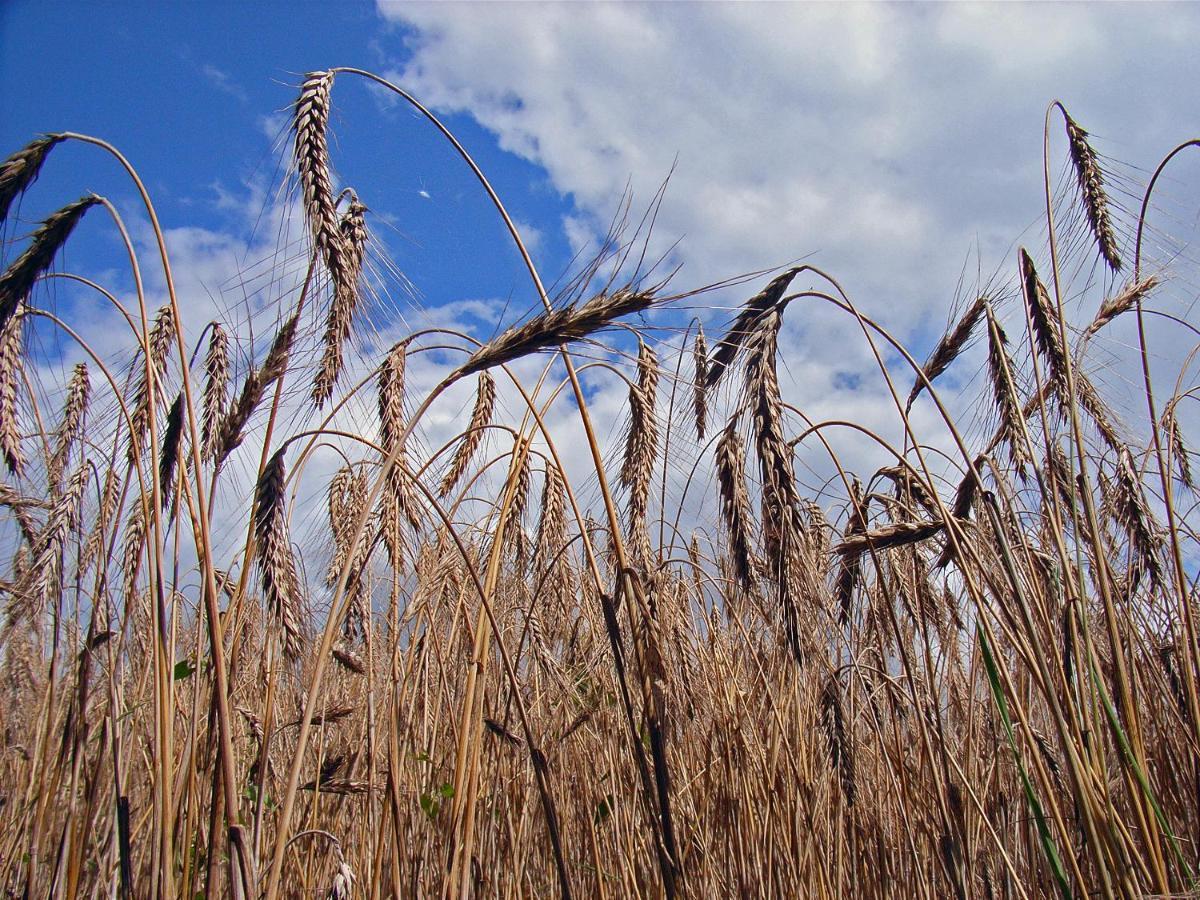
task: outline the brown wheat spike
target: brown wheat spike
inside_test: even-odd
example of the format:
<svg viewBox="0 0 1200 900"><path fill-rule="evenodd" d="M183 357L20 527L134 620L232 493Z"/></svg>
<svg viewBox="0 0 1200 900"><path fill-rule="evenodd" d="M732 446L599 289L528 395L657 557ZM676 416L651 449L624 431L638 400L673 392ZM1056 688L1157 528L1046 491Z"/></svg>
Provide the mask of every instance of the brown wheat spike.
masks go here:
<svg viewBox="0 0 1200 900"><path fill-rule="evenodd" d="M872 548L877 551L906 545L925 540L939 533L945 526L940 522L896 522L880 526L875 529L852 535L844 535L843 541L833 547L833 553L843 556L862 553Z"/></svg>
<svg viewBox="0 0 1200 900"><path fill-rule="evenodd" d="M1190 462L1189 452L1183 440L1182 433L1173 409L1170 416L1169 433L1171 451L1177 466L1180 479L1187 488L1194 489L1195 485Z"/></svg>
<svg viewBox="0 0 1200 900"><path fill-rule="evenodd" d="M735 420L730 420L717 444L715 458L723 515L728 533L736 578L745 590L750 590L758 571L758 564L753 551L751 535L751 504L746 484L744 444L737 430Z"/></svg>
<svg viewBox="0 0 1200 900"><path fill-rule="evenodd" d="M120 499L120 480L115 467L110 467L106 473L98 511L91 531L86 540L78 562L78 571L80 576L90 569L91 564L97 557L102 547L109 527L117 511L117 505Z"/></svg>
<svg viewBox="0 0 1200 900"><path fill-rule="evenodd" d="M394 567L400 567L403 559L402 523L406 520L414 529L420 527L419 508L408 479L406 453L399 444L404 428L404 383L406 363L406 341L395 344L382 364L377 378L378 408L380 423L380 444L384 455L396 454L396 460L385 482L385 489L376 510L386 549Z"/></svg>
<svg viewBox="0 0 1200 900"><path fill-rule="evenodd" d="M229 341L227 333L220 323L213 321L210 326L209 342L205 359L205 379L202 397L202 451L205 459L212 459L217 452L221 423L225 415L228 401L229 366Z"/></svg>
<svg viewBox="0 0 1200 900"><path fill-rule="evenodd" d="M1125 445L1109 417L1107 409L1090 379L1081 371L1076 370L1075 375L1075 395L1079 405L1088 413L1102 438L1110 448L1119 453Z"/></svg>
<svg viewBox="0 0 1200 900"><path fill-rule="evenodd" d="M230 453L240 445L245 435L245 427L264 396L267 389L286 371L292 345L297 332L298 318L294 313L281 327L275 337L262 366L248 375L238 400L225 416L221 425L214 462L218 469Z"/></svg>
<svg viewBox="0 0 1200 900"><path fill-rule="evenodd" d="M1122 448L1118 455L1116 466L1116 477L1110 489L1104 491L1108 505L1115 521L1125 530L1141 567L1149 576L1153 584L1157 586L1160 582L1162 574L1159 553L1163 542L1161 529L1154 517L1147 502L1130 453L1127 448Z"/></svg>
<svg viewBox="0 0 1200 900"><path fill-rule="evenodd" d="M342 266L340 274L335 278L333 299L328 313L324 337L324 351L314 380L313 399L319 409L330 398L343 364L344 344L350 333L354 314L359 298L359 284L368 236L365 221L366 208L352 192L350 203L339 224L342 251Z"/></svg>
<svg viewBox="0 0 1200 900"><path fill-rule="evenodd" d="M91 471L86 461L82 461L69 480L65 489L56 501L34 547L33 560L26 573L27 585L13 593L13 604L9 610L9 625L37 616L60 596L64 569L64 556L69 545L71 534L78 526L83 495Z"/></svg>
<svg viewBox="0 0 1200 900"><path fill-rule="evenodd" d="M0 506L10 509L26 542L31 546L35 545L37 541L39 530L37 523L30 513L30 509L43 506L42 502L22 496L16 489L4 482L0 482Z"/></svg>
<svg viewBox="0 0 1200 900"><path fill-rule="evenodd" d="M696 338L693 346L694 376L693 388L694 392L694 412L698 440L703 441L706 433L708 359L707 346L703 328L699 326Z"/></svg>
<svg viewBox="0 0 1200 900"><path fill-rule="evenodd" d="M0 324L0 450L3 454L7 467L12 474L20 474L24 464L19 416L18 391L22 378L23 352L23 314L19 312Z"/></svg>
<svg viewBox="0 0 1200 900"><path fill-rule="evenodd" d="M567 531L565 512L566 499L563 478L557 467L547 460L535 554L535 566L541 576L545 578L545 590L558 607L564 610L569 599L575 592L569 559L566 553Z"/></svg>
<svg viewBox="0 0 1200 900"><path fill-rule="evenodd" d="M970 305L955 325L944 334L922 367L924 378L917 376L906 403L906 410L910 408L927 383L931 383L948 368L969 342L976 327L982 318L988 299L981 295Z"/></svg>
<svg viewBox="0 0 1200 900"><path fill-rule="evenodd" d="M1121 291L1103 301L1093 320L1083 334L1083 340L1090 338L1116 318L1134 307L1159 285L1160 281L1157 276L1151 275L1129 283Z"/></svg>
<svg viewBox="0 0 1200 900"><path fill-rule="evenodd" d="M1037 346L1048 368L1048 381L1062 402L1067 402L1067 356L1060 337L1057 317L1046 289L1039 278L1032 260L1028 253L1022 248L1020 255L1023 294L1028 309Z"/></svg>
<svg viewBox="0 0 1200 900"><path fill-rule="evenodd" d="M334 76L329 72L316 72L307 74L294 107L295 159L302 186L305 214L316 247L321 254L335 286L335 290L344 283L344 257L343 240L330 176L327 131L330 108L330 93Z"/></svg>
<svg viewBox="0 0 1200 900"><path fill-rule="evenodd" d="M453 457L450 465L439 487L439 494L444 497L452 491L466 472L477 451L482 444L486 429L492 420L496 394L495 381L487 371L482 371L478 377L476 397L470 421Z"/></svg>
<svg viewBox="0 0 1200 900"><path fill-rule="evenodd" d="M645 563L649 556L649 538L646 529L649 490L652 472L658 449L658 427L655 407L659 374L656 356L645 343L639 340L637 367L638 381L630 387L629 398L631 418L620 477L621 484L629 491L628 509L630 529L635 539L634 546Z"/></svg>
<svg viewBox="0 0 1200 900"><path fill-rule="evenodd" d="M27 298L37 278L47 270L57 254L86 211L102 201L94 195L87 195L52 214L34 231L25 250L0 276L0 329L15 314L18 305Z"/></svg>
<svg viewBox="0 0 1200 900"><path fill-rule="evenodd" d="M342 667L355 674L361 675L365 674L366 668L362 660L347 649L334 647L331 652L332 656Z"/></svg>
<svg viewBox="0 0 1200 900"><path fill-rule="evenodd" d="M840 690L840 684L832 676L827 682L822 692L821 703L821 721L826 734L831 764L839 776L839 780L848 805L853 806L856 798L856 783L854 770L853 749L846 733Z"/></svg>
<svg viewBox="0 0 1200 900"><path fill-rule="evenodd" d="M256 486L254 508L256 555L264 601L282 631L283 648L288 659L297 661L303 648L300 587L296 572L286 520L284 450L280 449L271 457Z"/></svg>
<svg viewBox="0 0 1200 900"><path fill-rule="evenodd" d="M32 141L25 147L11 155L0 164L0 224L6 220L12 204L18 195L28 189L36 179L51 149L65 138L61 135L50 134Z"/></svg>
<svg viewBox="0 0 1200 900"><path fill-rule="evenodd" d="M1102 255L1113 271L1120 271L1121 264L1115 235L1108 210L1108 200L1104 187L1102 174L1097 154L1088 141L1088 133L1083 129L1063 110L1072 163L1075 169L1089 225Z"/></svg>
<svg viewBox="0 0 1200 900"><path fill-rule="evenodd" d="M159 474L162 505L164 509L169 508L179 459L181 455L183 434L183 393L180 392L173 401L168 413L160 450Z"/></svg>
<svg viewBox="0 0 1200 900"><path fill-rule="evenodd" d="M330 559L326 574L326 586L335 585L343 564L349 552L349 535L354 521L347 516L347 509L351 508L354 477L352 467L347 465L339 469L331 479L327 494L327 502L330 528L334 539L334 551Z"/></svg>
<svg viewBox="0 0 1200 900"><path fill-rule="evenodd" d="M147 338L150 368L153 373L155 383L161 391L161 383L177 326L171 305L165 305L157 312ZM154 407L158 400L157 396L152 397L145 365L138 363L138 374L131 417L131 430L128 446L128 456L131 463L141 451L143 442L149 428Z"/></svg>
<svg viewBox="0 0 1200 900"><path fill-rule="evenodd" d="M618 318L646 310L655 303L653 292L624 288L613 292L601 292L581 305L569 305L542 313L522 325L511 328L477 350L456 374L461 377L537 352L582 339L608 326Z"/></svg>
<svg viewBox="0 0 1200 900"><path fill-rule="evenodd" d="M1007 341L1004 331L996 320L989 305L986 310L988 329L988 372L993 399L1000 418L995 443L1006 443L1011 464L1023 481L1027 476L1027 466L1030 461L1024 438L1024 433L1021 423L1021 407L1018 392L1012 376L1012 364L1005 348Z"/></svg>
<svg viewBox="0 0 1200 900"><path fill-rule="evenodd" d="M82 432L84 420L90 395L90 382L87 365L79 362L75 367L67 387L62 416L57 432L57 438L54 451L48 464L47 478L52 493L57 493L70 451Z"/></svg>
<svg viewBox="0 0 1200 900"><path fill-rule="evenodd" d="M528 448L531 438L523 440L518 439L514 446L513 452L521 462L516 472L508 522L504 535L506 543L511 547L518 569L524 569L527 554L526 537L523 525L524 517L532 487L532 456Z"/></svg>
<svg viewBox="0 0 1200 900"><path fill-rule="evenodd" d="M776 306L799 271L799 267L793 267L776 277L759 293L746 302L738 316L719 342L707 368L706 386L710 390L715 387L748 337L758 331L761 322Z"/></svg>

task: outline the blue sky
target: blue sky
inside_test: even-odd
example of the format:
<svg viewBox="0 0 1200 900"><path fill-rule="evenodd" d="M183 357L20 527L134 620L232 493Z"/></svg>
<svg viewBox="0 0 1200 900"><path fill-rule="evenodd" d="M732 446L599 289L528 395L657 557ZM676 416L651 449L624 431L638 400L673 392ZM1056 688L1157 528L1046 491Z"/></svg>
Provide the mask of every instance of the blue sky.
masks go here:
<svg viewBox="0 0 1200 900"><path fill-rule="evenodd" d="M831 270L867 312L896 328L920 356L941 331L957 299L998 275L1011 280L1018 243L1042 259L1041 126L1048 101L1061 97L1106 158L1114 201L1126 212L1137 205L1138 183L1172 145L1200 133L1200 10L1190 4L874 5L233 3L43 3L9 0L0 11L0 152L9 153L43 130L70 129L106 136L131 157L151 188L193 300L218 308L236 302L238 275L271 250L288 143L286 113L303 71L349 64L385 73L438 110L475 155L527 233L548 282L603 231L628 185L640 210L674 170L657 223L655 248L683 267L675 284L684 289L803 258ZM335 85L332 146L335 171L372 209L372 232L427 306L449 309L481 338L512 322L534 304L517 258L469 174L426 124L349 77ZM884 429L890 400L862 386L878 383L867 351L844 320L823 309L805 309L786 320L790 397L814 416L850 414ZM87 189L108 194L133 213L130 192L112 165L83 148L64 148L21 208L24 226ZM112 230L95 221L82 230L65 263L121 278ZM1076 272L1072 314L1086 320L1112 285L1101 267L1085 263ZM1196 207L1182 204L1175 219L1161 218L1163 256L1193 235ZM1122 364L1104 365L1098 380L1118 393L1130 388ZM1064 175L1061 125L1054 125L1052 173ZM1120 361L1120 340L1096 344L1102 360ZM1165 195L1188 196L1186 163ZM715 294L714 306L732 307L747 291ZM710 332L728 320L720 308L708 314ZM623 406L618 385L610 408Z"/></svg>

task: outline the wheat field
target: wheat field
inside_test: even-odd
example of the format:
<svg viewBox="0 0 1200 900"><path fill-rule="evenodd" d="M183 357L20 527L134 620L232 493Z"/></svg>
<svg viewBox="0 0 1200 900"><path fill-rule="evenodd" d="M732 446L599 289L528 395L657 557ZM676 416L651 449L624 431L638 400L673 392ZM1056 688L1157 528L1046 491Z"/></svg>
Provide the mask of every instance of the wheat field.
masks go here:
<svg viewBox="0 0 1200 900"><path fill-rule="evenodd" d="M307 75L292 106L284 182L304 230L287 277L264 276L265 310L191 328L152 199L119 149L94 136L56 132L0 162L4 265L0 281L0 604L0 881L9 897L930 897L987 898L1195 896L1200 855L1200 682L1194 482L1185 432L1193 354L1159 353L1155 328L1195 334L1171 297L1173 272L1152 220L1158 177L1193 145L1181 144L1120 204L1107 163L1060 104L1046 110L1044 241L1013 252L999 277L963 299L930 354L918 360L828 273L804 264L689 287L647 259L648 228L619 197L609 242L548 290L502 202L460 142L415 98L370 72L342 68ZM369 184L341 189L329 148L335 86L358 78L395 93L444 137L494 205L526 267L534 310L489 336L430 326L381 346L379 310L404 298L373 231ZM874 391L894 408L896 442L856 422L813 421L788 401L784 321L819 305L848 318L879 364ZM136 242L119 206L89 194L46 216L20 200L67 143L127 170L153 238ZM123 295L60 264L83 217L102 219L136 288ZM44 298L67 281L122 317L124 337L93 347L94 334ZM1116 404L1095 378L1097 348L1119 328L1128 338L1132 403ZM596 378L620 382L628 395L617 434L599 424L588 391ZM849 429L890 459L881 469L854 472L834 436ZM49 333L78 361L63 372L38 355ZM798 460L823 458L831 480L813 492ZM568 420L584 439L568 446L556 424Z"/></svg>

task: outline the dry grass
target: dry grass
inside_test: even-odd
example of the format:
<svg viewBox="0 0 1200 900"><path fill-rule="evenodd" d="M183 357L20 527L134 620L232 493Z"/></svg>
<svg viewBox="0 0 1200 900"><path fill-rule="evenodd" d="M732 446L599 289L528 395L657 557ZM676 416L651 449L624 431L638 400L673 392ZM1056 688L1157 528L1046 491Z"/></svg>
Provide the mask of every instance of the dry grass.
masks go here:
<svg viewBox="0 0 1200 900"><path fill-rule="evenodd" d="M1196 631L1194 496L1178 386L1159 417L1147 379L1148 424L1126 428L1084 371L1093 339L1118 316L1142 318L1169 275L1142 276L1136 238L1118 232L1097 157L1080 126L1066 119L1083 217L1111 270L1123 241L1138 259L1129 281L1078 330L1063 321L1058 245L1044 283L1025 250L1015 262L1007 324L999 290L974 302L921 366L819 271L805 299L844 310L880 354L881 382L907 437L883 469L855 474L829 443L830 423L811 423L784 401L782 333L798 268L779 273L739 308L710 353L702 330L654 331L626 318L652 309L655 322L673 322L675 302L642 274L600 284L591 265L562 301L547 308L483 344L450 332L415 332L383 352L364 334L365 365L354 355L372 220L355 193L340 215L326 139L334 86L348 71L310 74L295 106L295 180L307 223L307 278L279 300L268 344L228 320L188 334L174 300L150 316L143 295L127 313L137 333L122 356L96 355L56 386L27 358L26 331L68 327L42 306L44 279L91 197L53 215L17 250L0 278L0 451L4 453L0 657L0 882L11 896L327 897L756 896L1142 897L1194 893L1200 833L1200 651ZM623 445L597 437L573 361L587 354L590 377L622 376L630 391ZM28 187L62 135L36 142L0 165L0 215ZM983 369L973 427L956 428L935 380L952 367ZM428 415L474 374L475 402L449 441L429 441ZM589 445L568 447L543 426L554 403L578 416ZM801 481L815 446L828 448L834 480L818 493ZM547 350L560 354L544 379L520 379L515 363ZM922 422L944 416L943 458L908 417L919 398ZM982 322L987 353L969 352Z"/></svg>

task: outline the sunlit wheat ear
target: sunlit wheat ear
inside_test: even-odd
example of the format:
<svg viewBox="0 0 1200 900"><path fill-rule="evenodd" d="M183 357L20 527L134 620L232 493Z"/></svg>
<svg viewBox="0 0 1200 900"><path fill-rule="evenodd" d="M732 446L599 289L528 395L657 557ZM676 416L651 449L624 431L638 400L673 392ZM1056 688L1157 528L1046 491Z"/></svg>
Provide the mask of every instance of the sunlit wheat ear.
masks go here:
<svg viewBox="0 0 1200 900"><path fill-rule="evenodd" d="M115 467L110 467L106 474L98 511L91 530L85 542L79 558L78 571L81 577L90 569L91 565L97 558L109 534L109 529L116 513L120 495L121 480Z"/></svg>
<svg viewBox="0 0 1200 900"><path fill-rule="evenodd" d="M39 525L29 510L43 505L41 501L37 501L23 496L16 489L4 482L0 482L0 506L10 510L25 542L32 546L38 541Z"/></svg>
<svg viewBox="0 0 1200 900"><path fill-rule="evenodd" d="M202 398L202 451L204 459L212 459L217 451L221 422L225 415L228 402L229 364L229 341L226 330L215 320L210 326L209 342L204 363L205 376Z"/></svg>
<svg viewBox="0 0 1200 900"><path fill-rule="evenodd" d="M325 578L327 587L334 585L339 577L342 566L349 553L349 543L354 522L347 514L347 509L351 501L354 477L352 468L348 465L337 470L330 482L327 494L327 505L330 529L334 540L334 551L330 559Z"/></svg>
<svg viewBox="0 0 1200 900"><path fill-rule="evenodd" d="M1122 266L1108 208L1109 204L1097 155L1087 139L1089 135L1063 110L1071 157L1081 193L1088 222L1101 254L1113 271L1119 271Z"/></svg>
<svg viewBox="0 0 1200 900"><path fill-rule="evenodd" d="M658 449L658 426L656 414L657 383L659 375L656 356L644 342L639 340L636 384L630 386L629 399L631 417L620 478L622 484L629 492L628 508L631 532L634 538L634 548L645 562L649 556L649 540L646 527L650 481Z"/></svg>
<svg viewBox="0 0 1200 900"><path fill-rule="evenodd" d="M406 342L399 342L391 350L380 367L377 379L378 407L380 426L380 445L385 456L396 452L396 463L388 474L376 513L379 520L386 549L394 567L399 567L403 561L403 525L406 521L415 528L419 526L418 506L406 473L406 456L400 440L404 430L404 387L406 363Z"/></svg>
<svg viewBox="0 0 1200 900"><path fill-rule="evenodd" d="M856 785L852 744L846 732L840 685L835 678L831 677L822 691L821 704L821 718L822 726L826 733L831 764L837 773L847 804L853 806L856 799Z"/></svg>
<svg viewBox="0 0 1200 900"><path fill-rule="evenodd" d="M228 411L222 421L218 435L214 463L218 469L230 453L240 445L245 436L245 428L264 396L266 391L286 370L297 331L298 323L297 315L292 315L281 327L275 337L262 366L247 376L237 402Z"/></svg>
<svg viewBox="0 0 1200 900"><path fill-rule="evenodd" d="M0 327L0 451L10 472L19 475L24 465L19 414L18 391L22 377L23 355L23 315L19 310L16 315L10 316Z"/></svg>
<svg viewBox="0 0 1200 900"><path fill-rule="evenodd" d="M72 533L78 527L83 496L90 471L86 461L82 461L69 480L65 489L56 501L34 548L32 563L26 574L28 582L24 589L18 589L12 597L17 606L9 610L9 624L37 615L61 595L64 562Z"/></svg>
<svg viewBox="0 0 1200 900"><path fill-rule="evenodd" d="M253 513L256 539L256 557L264 601L281 630L284 652L289 659L298 660L303 648L300 585L297 577L286 519L284 450L280 450L271 457L256 487Z"/></svg>
<svg viewBox="0 0 1200 900"><path fill-rule="evenodd" d="M343 365L344 345L349 336L359 296L359 285L368 237L365 220L366 207L358 201L357 196L351 194L350 204L339 224L342 253L342 268L333 285L333 297L326 323L323 354L314 380L313 399L319 408L330 398Z"/></svg>
<svg viewBox="0 0 1200 900"><path fill-rule="evenodd" d="M772 312L799 271L799 267L794 267L777 276L759 293L745 303L737 318L718 343L707 369L706 385L710 389L716 386L748 337L757 330L763 318Z"/></svg>
<svg viewBox="0 0 1200 900"><path fill-rule="evenodd" d="M967 345L983 315L988 298L980 295L967 309L955 325L944 334L922 367L924 379L918 377L915 381L906 403L906 409L910 408L925 386L926 382L932 382L947 369Z"/></svg>
<svg viewBox="0 0 1200 900"><path fill-rule="evenodd" d="M708 361L708 352L703 327L699 326L693 349L694 375L693 387L694 395L693 403L697 436L697 440L704 440L706 430L708 401L707 397Z"/></svg>
<svg viewBox="0 0 1200 900"><path fill-rule="evenodd" d="M716 446L715 459L722 506L722 512L729 538L730 548L736 578L743 588L749 590L752 586L758 572L758 564L753 552L751 533L751 507L745 472L745 449L741 438L737 431L735 420L730 420Z"/></svg>
<svg viewBox="0 0 1200 900"><path fill-rule="evenodd" d="M183 443L183 392L177 394L168 411L160 448L159 475L162 505L164 509L169 508Z"/></svg>
<svg viewBox="0 0 1200 900"><path fill-rule="evenodd" d="M988 372L993 398L999 417L997 440L1007 446L1010 461L1014 469L1023 480L1027 477L1027 466L1030 462L1021 425L1021 413L1019 396L1012 374L1012 365L1005 348L1007 341L1004 331L996 320L989 305L986 309L986 318L988 330Z"/></svg>
<svg viewBox="0 0 1200 900"><path fill-rule="evenodd" d="M28 189L36 179L51 149L64 139L61 135L52 134L36 139L0 163L0 224L6 220L12 204L18 195Z"/></svg>
<svg viewBox="0 0 1200 900"><path fill-rule="evenodd" d="M147 536L146 520L141 503L136 498L131 506L129 516L125 526L122 553L122 566L123 590L126 604L133 604L137 598L136 588L138 576L146 544Z"/></svg>
<svg viewBox="0 0 1200 900"><path fill-rule="evenodd" d="M487 426L491 425L496 395L495 381L487 371L479 373L476 397L470 421L453 457L450 465L439 487L439 495L444 496L449 494L460 481L483 442Z"/></svg>
<svg viewBox="0 0 1200 900"><path fill-rule="evenodd" d="M521 461L516 471L508 522L504 536L505 543L511 550L518 569L523 569L528 555L527 542L523 524L532 486L532 454L527 450L531 439L518 440L513 451Z"/></svg>
<svg viewBox="0 0 1200 900"><path fill-rule="evenodd" d="M1131 309L1159 285L1160 281L1158 277L1151 275L1128 284L1116 294L1104 300L1097 312L1095 317L1083 334L1084 339L1090 338L1116 318Z"/></svg>
<svg viewBox="0 0 1200 900"><path fill-rule="evenodd" d="M330 94L334 75L328 71L307 74L294 107L295 159L302 187L305 215L314 243L329 271L336 290L344 282L343 243L329 169L327 131L330 108Z"/></svg>
<svg viewBox="0 0 1200 900"><path fill-rule="evenodd" d="M575 594L569 556L564 550L568 540L565 513L566 504L563 477L557 468L547 460L535 554L535 565L539 573L545 573L545 591L558 608L565 609L567 601Z"/></svg>
<svg viewBox="0 0 1200 900"><path fill-rule="evenodd" d="M623 288L614 292L600 293L582 304L553 309L534 317L524 324L510 329L477 350L456 374L463 376L502 364L523 356L582 339L608 326L618 318L648 309L655 303L654 293Z"/></svg>
<svg viewBox="0 0 1200 900"><path fill-rule="evenodd" d="M0 276L0 328L15 313L18 305L27 298L36 280L49 268L58 252L69 237L85 212L100 202L99 197L88 195L50 215L33 233L25 250Z"/></svg>
<svg viewBox="0 0 1200 900"><path fill-rule="evenodd" d="M159 396L151 396L151 384L147 377L146 367L140 360L136 365L137 376L133 407L131 414L131 431L128 444L128 457L132 462L141 451ZM177 326L171 305L160 307L148 334L149 362L157 388L161 393L161 384Z"/></svg>
<svg viewBox="0 0 1200 900"><path fill-rule="evenodd" d="M1046 289L1039 278L1032 259L1023 248L1020 255L1023 296L1029 312L1036 345L1047 366L1049 383L1062 401L1067 401L1067 365L1066 352L1061 341L1056 314Z"/></svg>
<svg viewBox="0 0 1200 900"><path fill-rule="evenodd" d="M82 431L91 390L91 386L87 367L85 363L80 363L75 366L67 387L62 416L56 435L55 446L47 467L47 477L51 493L57 493L69 454Z"/></svg>

